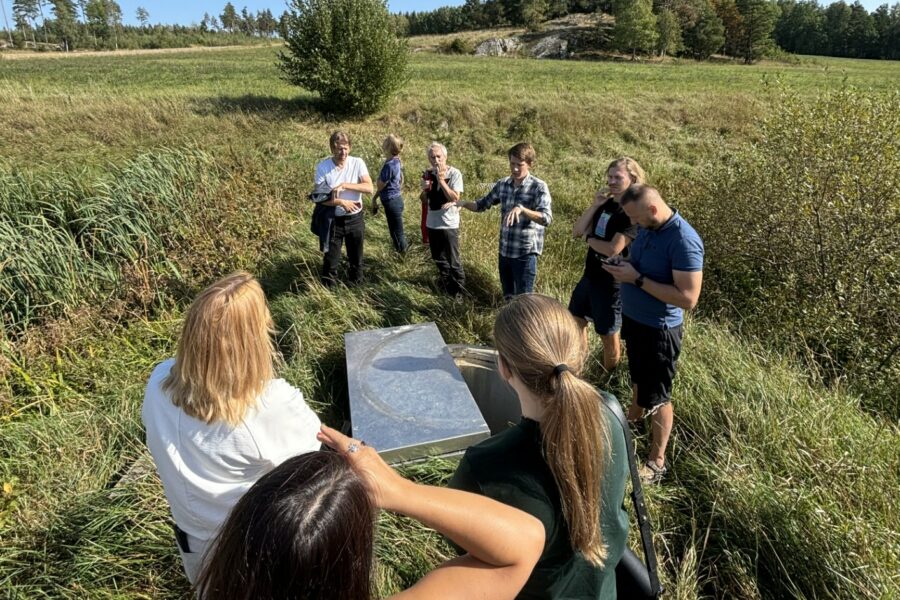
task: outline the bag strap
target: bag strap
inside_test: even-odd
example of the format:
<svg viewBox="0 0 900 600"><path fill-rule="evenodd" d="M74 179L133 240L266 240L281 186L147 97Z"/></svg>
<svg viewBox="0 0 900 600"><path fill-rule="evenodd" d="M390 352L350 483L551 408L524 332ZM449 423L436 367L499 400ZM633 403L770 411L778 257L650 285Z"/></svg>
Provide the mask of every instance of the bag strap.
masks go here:
<svg viewBox="0 0 900 600"><path fill-rule="evenodd" d="M657 597L665 592L658 579L658 567L655 551L652 540L652 530L644 499L641 482L634 455L633 440L628 422L617 399L612 395L601 391L600 394L606 407L612 412L621 424L626 443L628 460L633 489L631 494L638 522L646 563L648 574L652 589L656 592Z"/></svg>

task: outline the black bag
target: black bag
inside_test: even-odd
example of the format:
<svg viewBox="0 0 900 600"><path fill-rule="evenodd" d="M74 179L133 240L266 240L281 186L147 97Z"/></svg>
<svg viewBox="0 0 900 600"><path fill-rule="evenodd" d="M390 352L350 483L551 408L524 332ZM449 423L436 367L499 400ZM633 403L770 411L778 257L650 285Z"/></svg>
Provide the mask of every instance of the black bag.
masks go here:
<svg viewBox="0 0 900 600"><path fill-rule="evenodd" d="M628 422L617 399L610 394L600 392L604 403L621 423L628 451L628 460L633 489L631 494L639 526L644 554L646 558L646 566L628 547L616 567L617 598L633 600L657 600L665 592L658 580L656 555L652 542L651 524L644 501L641 483L634 456L632 438Z"/></svg>

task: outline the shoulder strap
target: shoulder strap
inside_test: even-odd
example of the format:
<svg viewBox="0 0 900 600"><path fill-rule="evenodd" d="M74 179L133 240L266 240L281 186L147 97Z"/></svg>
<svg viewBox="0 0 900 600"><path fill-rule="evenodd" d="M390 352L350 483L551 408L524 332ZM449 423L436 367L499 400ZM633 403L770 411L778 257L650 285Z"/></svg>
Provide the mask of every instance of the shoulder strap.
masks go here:
<svg viewBox="0 0 900 600"><path fill-rule="evenodd" d="M604 404L615 416L622 426L626 444L629 467L632 483L632 498L639 526L648 574L652 588L659 597L664 591L659 582L657 561L652 539L652 530L644 499L640 478L635 460L633 440L628 422L617 399L611 394L601 391L600 393Z"/></svg>

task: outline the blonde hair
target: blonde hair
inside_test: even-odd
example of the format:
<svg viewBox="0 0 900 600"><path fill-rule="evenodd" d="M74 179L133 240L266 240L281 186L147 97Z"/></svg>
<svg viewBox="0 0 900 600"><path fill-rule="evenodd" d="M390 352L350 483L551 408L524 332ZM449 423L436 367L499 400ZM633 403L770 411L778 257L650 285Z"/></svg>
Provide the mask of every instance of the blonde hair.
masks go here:
<svg viewBox="0 0 900 600"><path fill-rule="evenodd" d="M400 137L390 134L385 139L382 145L383 150L393 156L397 156L401 153L404 146L404 142Z"/></svg>
<svg viewBox="0 0 900 600"><path fill-rule="evenodd" d="M207 423L223 421L236 426L274 375L275 349L272 337L274 326L262 289L254 277L247 272L236 272L212 284L195 299L188 311L178 345L175 363L162 385L173 403L189 415Z"/></svg>
<svg viewBox="0 0 900 600"><path fill-rule="evenodd" d="M646 175L642 167L633 159L627 156L623 156L614 160L607 166L606 173L607 173L614 168L624 168L628 174L631 180L631 184L644 184L648 181Z"/></svg>
<svg viewBox="0 0 900 600"><path fill-rule="evenodd" d="M581 331L570 312L555 299L538 294L527 294L516 297L500 311L495 321L494 336L497 349L505 364L542 403L545 410L541 425L544 455L559 489L563 515L567 523L572 546L594 565L602 566L607 556L600 523L601 499L601 485L608 453L608 428L598 392L580 377L587 351ZM562 370L558 365L565 365L568 370Z"/></svg>

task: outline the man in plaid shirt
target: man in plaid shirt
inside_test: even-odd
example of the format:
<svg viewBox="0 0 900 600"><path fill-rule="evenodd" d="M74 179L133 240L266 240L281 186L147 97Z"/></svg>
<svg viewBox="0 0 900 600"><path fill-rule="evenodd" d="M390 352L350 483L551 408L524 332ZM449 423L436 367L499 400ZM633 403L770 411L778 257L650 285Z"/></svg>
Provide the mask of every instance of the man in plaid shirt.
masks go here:
<svg viewBox="0 0 900 600"><path fill-rule="evenodd" d="M551 197L546 183L530 174L530 168L535 159L535 150L530 143L519 143L511 148L508 153L511 176L497 181L489 193L478 201L459 203L459 206L475 212L482 212L497 204L501 204L501 223L499 253L499 272L504 299L508 300L517 295L532 292L536 275L537 258L543 251L545 229L552 221Z"/></svg>

